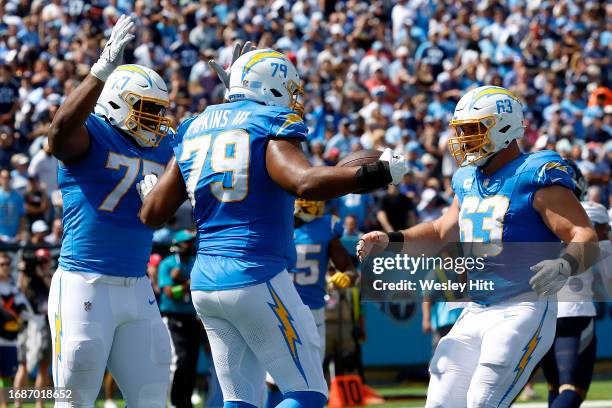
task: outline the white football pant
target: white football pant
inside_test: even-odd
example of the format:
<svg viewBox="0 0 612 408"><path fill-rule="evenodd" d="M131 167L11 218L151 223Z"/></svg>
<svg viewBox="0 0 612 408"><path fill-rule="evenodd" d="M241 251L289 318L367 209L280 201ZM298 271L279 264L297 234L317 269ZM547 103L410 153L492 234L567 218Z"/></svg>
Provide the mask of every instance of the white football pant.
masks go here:
<svg viewBox="0 0 612 408"><path fill-rule="evenodd" d="M267 282L242 288L216 291L192 291L193 302L207 332L216 371L225 401L242 401L258 407L264 398L266 370L272 375L282 393L297 391L315 391L327 396L327 387L322 370L319 336L313 315L308 307L303 304L287 271L283 271Z"/></svg>
<svg viewBox="0 0 612 408"><path fill-rule="evenodd" d="M53 380L56 387L65 387L72 390L70 402L56 402L55 408L72 407L93 408L102 383L106 366L110 370L130 408L161 408L166 406L171 357L170 338L168 331L162 320L148 277L134 278L114 277L95 274L68 272L58 269L53 277L49 297L48 317L52 333L53 353Z"/></svg>
<svg viewBox="0 0 612 408"><path fill-rule="evenodd" d="M427 394L426 408L472 408L507 407L521 390L528 380L532 371L551 346L555 337L557 306L555 301L542 301L494 305L486 307L472 304L464 310L448 335L440 340L429 366L431 376Z"/></svg>
<svg viewBox="0 0 612 408"><path fill-rule="evenodd" d="M317 329L319 337L320 345L319 349L321 360L321 365L323 362L325 357L326 347L326 342L325 311L325 307L315 309L310 309L314 319ZM266 383L271 384L276 384L274 378L269 374L271 373L266 373Z"/></svg>

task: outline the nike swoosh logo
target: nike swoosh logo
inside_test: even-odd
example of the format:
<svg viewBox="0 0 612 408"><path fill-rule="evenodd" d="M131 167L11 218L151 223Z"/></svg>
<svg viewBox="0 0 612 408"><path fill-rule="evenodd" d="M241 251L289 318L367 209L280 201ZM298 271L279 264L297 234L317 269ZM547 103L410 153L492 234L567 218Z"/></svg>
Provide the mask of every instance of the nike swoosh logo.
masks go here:
<svg viewBox="0 0 612 408"><path fill-rule="evenodd" d="M151 306L152 305L157 301L154 299L149 299L148 302Z"/></svg>
<svg viewBox="0 0 612 408"><path fill-rule="evenodd" d="M558 181L563 179L561 178L554 178L556 179L552 179L551 182L553 182L553 183Z"/></svg>

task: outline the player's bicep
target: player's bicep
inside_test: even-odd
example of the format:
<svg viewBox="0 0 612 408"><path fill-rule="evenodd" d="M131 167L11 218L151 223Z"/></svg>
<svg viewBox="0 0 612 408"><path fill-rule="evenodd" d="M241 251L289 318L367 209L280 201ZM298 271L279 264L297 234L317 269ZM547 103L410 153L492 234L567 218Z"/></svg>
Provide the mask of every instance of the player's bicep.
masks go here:
<svg viewBox="0 0 612 408"><path fill-rule="evenodd" d="M146 198L142 206L140 213L140 218L143 223L151 227L156 227L161 225L171 218L179 207L187 198L186 187L175 158L172 159L167 166L165 171L153 189Z"/></svg>
<svg viewBox="0 0 612 408"><path fill-rule="evenodd" d="M275 138L269 140L266 149L266 166L268 173L274 182L287 191L295 194L299 187L302 173L311 166L302 150L300 139L279 139Z"/></svg>
<svg viewBox="0 0 612 408"><path fill-rule="evenodd" d="M77 162L85 156L89 148L90 142L90 137L89 132L83 124L82 126L78 126L63 138L50 136L54 133L50 131L48 140L51 153L59 160L67 164L72 164Z"/></svg>
<svg viewBox="0 0 612 408"><path fill-rule="evenodd" d="M540 215L547 226L558 238L565 242L571 242L576 234L583 229L592 229L590 221L585 211L572 191L564 187L554 185L537 190L534 195L533 206Z"/></svg>

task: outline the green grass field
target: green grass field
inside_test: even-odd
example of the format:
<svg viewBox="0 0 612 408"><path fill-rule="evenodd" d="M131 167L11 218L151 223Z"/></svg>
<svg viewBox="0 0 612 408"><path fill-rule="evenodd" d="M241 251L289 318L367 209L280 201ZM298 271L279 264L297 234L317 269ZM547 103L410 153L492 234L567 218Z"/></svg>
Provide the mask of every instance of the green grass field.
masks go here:
<svg viewBox="0 0 612 408"><path fill-rule="evenodd" d="M420 395L423 396L426 394L426 385L422 384L414 384L414 385L399 387L382 387L377 389L384 397L388 396L392 397L397 395L416 396ZM587 400L609 400L612 408L612 380L603 381L599 380L592 383L588 394ZM377 406L383 408L400 407L404 408L423 407L426 399L415 399L412 398L393 401ZM536 383L535 388L538 398L529 402L546 402L547 394L545 383ZM520 403L515 404L520 408Z"/></svg>
<svg viewBox="0 0 612 408"><path fill-rule="evenodd" d="M389 398L389 402L375 406L382 408L410 408L423 407L425 402L426 384L418 383L395 387L380 387L376 389L384 396ZM590 401L610 401L609 407L612 407L612 380L595 380L591 385L587 400ZM536 383L535 388L538 398L530 402L546 402L546 389L545 385L541 383ZM117 401L118 408L124 408L124 403L121 401ZM98 401L96 407L103 408L103 401ZM34 408L34 404L25 404L24 408ZM47 403L44 408L52 408L52 403ZM518 403L514 406L518 408L522 405ZM203 407L199 404L198 408Z"/></svg>

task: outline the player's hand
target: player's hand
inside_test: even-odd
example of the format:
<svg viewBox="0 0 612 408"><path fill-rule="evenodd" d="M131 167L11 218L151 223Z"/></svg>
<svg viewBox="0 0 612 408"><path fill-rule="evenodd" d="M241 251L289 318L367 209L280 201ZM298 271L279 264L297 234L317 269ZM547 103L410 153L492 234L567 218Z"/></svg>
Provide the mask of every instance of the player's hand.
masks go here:
<svg viewBox="0 0 612 408"><path fill-rule="evenodd" d="M91 74L102 81L105 81L110 75L122 62L124 50L128 42L132 41L135 37L132 31L135 24L131 16L121 15L113 28L109 39L106 44L98 61L91 67Z"/></svg>
<svg viewBox="0 0 612 408"><path fill-rule="evenodd" d="M140 197L143 202L148 194L152 191L156 184L158 180L157 176L153 174L149 174L144 176L143 180L137 183L136 188Z"/></svg>
<svg viewBox="0 0 612 408"><path fill-rule="evenodd" d="M422 325L422 329L423 333L430 333L433 331L432 328L430 321L426 320L423 320Z"/></svg>
<svg viewBox="0 0 612 408"><path fill-rule="evenodd" d="M374 255L381 252L385 250L389 244L389 238L387 234L383 232L379 231L374 231L363 235L358 242L356 248L356 253L360 261L363 261L368 256Z"/></svg>
<svg viewBox="0 0 612 408"><path fill-rule="evenodd" d="M339 271L333 274L330 280L334 287L338 289L343 289L349 287L351 284L351 278L345 273Z"/></svg>
<svg viewBox="0 0 612 408"><path fill-rule="evenodd" d="M408 167L407 162L404 155L393 155L392 149L388 148L383 151L383 152L379 159L380 161L384 161L388 162L389 168L390 173L392 178L392 184L398 184L402 181L403 177L408 171Z"/></svg>
<svg viewBox="0 0 612 408"><path fill-rule="evenodd" d="M208 63L211 68L215 71L227 90L229 90L230 84L230 73L231 67L234 63L239 57L255 48L250 41L246 41L242 47L240 42L235 42L233 52L232 61L230 65L226 70L222 67L214 60L209 60Z"/></svg>
<svg viewBox="0 0 612 408"><path fill-rule="evenodd" d="M552 260L545 260L538 263L529 269L536 274L528 281L534 291L541 296L549 296L558 292L564 285L571 274L572 269L570 264L567 260L560 258Z"/></svg>

